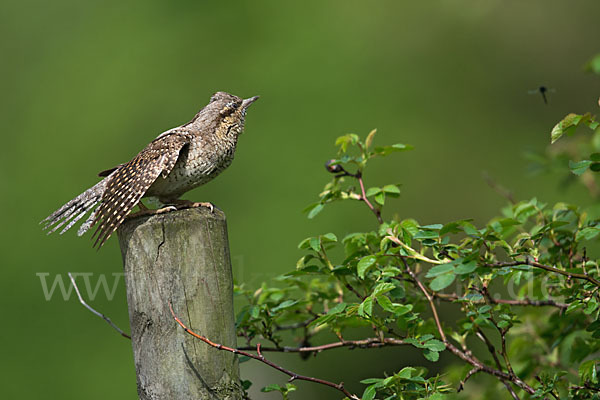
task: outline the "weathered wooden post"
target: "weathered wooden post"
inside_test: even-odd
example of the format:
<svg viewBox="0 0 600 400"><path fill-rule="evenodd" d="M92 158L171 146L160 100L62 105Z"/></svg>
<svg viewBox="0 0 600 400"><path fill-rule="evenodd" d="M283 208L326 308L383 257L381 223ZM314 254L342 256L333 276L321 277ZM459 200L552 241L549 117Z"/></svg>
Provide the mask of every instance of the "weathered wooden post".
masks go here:
<svg viewBox="0 0 600 400"><path fill-rule="evenodd" d="M132 342L137 379L138 393L141 400L185 400L189 399L238 400L242 398L238 361L234 354L213 348L185 333L172 318L169 308L170 301L175 312L191 329L221 344L234 347L236 342L233 306L233 284L225 216L221 211L196 208L147 217L141 217L127 221L118 230L119 240L123 257Z"/></svg>

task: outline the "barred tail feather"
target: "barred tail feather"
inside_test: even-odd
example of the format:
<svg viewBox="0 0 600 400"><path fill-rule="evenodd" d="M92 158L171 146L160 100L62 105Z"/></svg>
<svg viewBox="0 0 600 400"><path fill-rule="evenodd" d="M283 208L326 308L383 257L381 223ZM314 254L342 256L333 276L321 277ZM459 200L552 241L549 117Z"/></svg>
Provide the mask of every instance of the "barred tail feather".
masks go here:
<svg viewBox="0 0 600 400"><path fill-rule="evenodd" d="M63 225L68 224L59 232L62 234L68 230L78 221L82 218L101 201L107 183L106 178L84 192L61 207L41 222L45 225L43 229L49 229L48 234L50 234L61 228ZM82 232L79 228L82 235L87 229Z"/></svg>

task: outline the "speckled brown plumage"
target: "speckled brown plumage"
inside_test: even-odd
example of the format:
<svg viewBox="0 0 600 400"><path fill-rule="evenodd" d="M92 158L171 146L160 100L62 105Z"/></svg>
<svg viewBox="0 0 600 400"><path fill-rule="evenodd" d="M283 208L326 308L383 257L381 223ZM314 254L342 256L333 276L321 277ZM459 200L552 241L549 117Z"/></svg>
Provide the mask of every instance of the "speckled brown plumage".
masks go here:
<svg viewBox="0 0 600 400"><path fill-rule="evenodd" d="M236 96L223 92L217 92L211 99L210 103L197 113L193 120L186 124L162 133L129 162L100 173L104 179L60 208L44 220L45 228L51 228L49 234L67 224L60 233L67 231L90 210L94 210L77 232L80 236L97 224L97 228L92 237L96 237L95 246L101 247L123 221L127 215L144 196L155 196L163 203L168 204L177 201L182 194L213 179L232 163L238 139L244 127L245 116L248 106L259 97L254 97L244 100Z"/></svg>

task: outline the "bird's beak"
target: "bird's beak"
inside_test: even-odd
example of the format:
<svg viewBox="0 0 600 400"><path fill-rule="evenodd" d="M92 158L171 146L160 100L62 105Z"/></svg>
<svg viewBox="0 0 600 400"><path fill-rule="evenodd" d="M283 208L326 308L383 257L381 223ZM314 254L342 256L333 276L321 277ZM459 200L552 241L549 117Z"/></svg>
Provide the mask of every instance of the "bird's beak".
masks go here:
<svg viewBox="0 0 600 400"><path fill-rule="evenodd" d="M255 96L247 99L244 99L242 103L243 108L247 108L249 106L254 102L259 99L259 96Z"/></svg>

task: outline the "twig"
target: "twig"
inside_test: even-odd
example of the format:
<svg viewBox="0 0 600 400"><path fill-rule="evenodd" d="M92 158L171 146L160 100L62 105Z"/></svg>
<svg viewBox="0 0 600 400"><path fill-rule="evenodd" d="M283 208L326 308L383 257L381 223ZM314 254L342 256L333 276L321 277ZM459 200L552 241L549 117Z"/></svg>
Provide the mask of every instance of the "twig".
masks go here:
<svg viewBox="0 0 600 400"><path fill-rule="evenodd" d="M539 300L532 300L527 298L523 299L514 300L508 299L496 299L490 296L489 300L491 303L498 304L505 304L517 306L533 306L537 307L548 306L556 307L561 309L565 309L569 306L567 304L558 302L554 300L549 299ZM461 297L455 293L448 294L444 293L435 292L431 292L432 296L439 299L443 301L451 302L462 299ZM485 300L481 300L477 301L471 301L475 304L481 303L485 303Z"/></svg>
<svg viewBox="0 0 600 400"><path fill-rule="evenodd" d="M169 308L172 315L176 322L183 328L185 332L211 346L219 350L222 350L230 352L234 354L239 354L259 361L289 376L290 376L289 382L296 380L303 380L328 386L336 389L341 392L347 397L353 400L361 400L358 396L345 389L342 381L338 384L318 378L301 375L286 369L265 358L262 354L261 349L261 345L257 344L256 349L257 355L248 352L213 342L204 336L198 334L189 329L175 314L171 304L169 301Z"/></svg>
<svg viewBox="0 0 600 400"><path fill-rule="evenodd" d="M508 371L511 376L516 376L512 368L508 355L506 344L506 333L508 332L508 328L500 328L494 317L493 313L490 313L490 320L499 332L501 339L501 354L505 362L506 367ZM488 305L493 303L487 287L484 285L480 292L487 301Z"/></svg>
<svg viewBox="0 0 600 400"><path fill-rule="evenodd" d="M479 327L476 334L477 338L478 337L485 343L495 362L499 370L502 370L501 364L496 354L495 348L491 342ZM511 395L514 400L520 400L520 399L508 381L501 378L499 378ZM512 377L516 377L513 372Z"/></svg>
<svg viewBox="0 0 600 400"><path fill-rule="evenodd" d="M427 257L422 255L412 248L394 236L390 228L387 232L389 234L385 238L397 244L402 247L409 252L409 258L414 258L426 262L430 264L439 265L447 263L445 262L431 259Z"/></svg>
<svg viewBox="0 0 600 400"><path fill-rule="evenodd" d="M357 348L377 348L387 346L398 346L408 344L401 339L387 338L382 339L378 338L366 338L368 339L356 340L343 340L322 345L307 347L291 347L287 346L281 347L261 347L261 351L278 352L284 352L291 353L296 352L300 353L309 352L316 352L316 353L327 350L344 347ZM237 350L254 350L256 346L246 346L244 347L238 347Z"/></svg>
<svg viewBox="0 0 600 400"><path fill-rule="evenodd" d="M367 197L362 178L362 174L359 170L354 176L359 182L359 183L361 190L362 196L361 200L365 202L365 203L374 214L378 220L379 224L383 224L383 220L381 216L381 212L379 208L376 209L370 202Z"/></svg>
<svg viewBox="0 0 600 400"><path fill-rule="evenodd" d="M275 331L292 330L302 328L304 328L314 321L314 320L318 318L319 317L315 316L313 317L308 319L304 321L299 322L287 325L275 325Z"/></svg>
<svg viewBox="0 0 600 400"><path fill-rule="evenodd" d="M526 265L531 266L551 272L555 273L571 278L579 279L589 281L595 285L600 287L600 282L594 278L586 274L574 273L562 270L555 267L550 266L539 263L535 261L532 261L527 258L525 261L500 262L484 264L485 267L496 268L508 267L512 267L522 265Z"/></svg>
<svg viewBox="0 0 600 400"><path fill-rule="evenodd" d="M445 345L448 350L474 367L478 368L483 372L485 372L498 378L502 381L510 381L525 391L530 394L534 394L535 390L525 382L516 376L512 376L498 369L495 369L484 364L482 362L472 355L470 351L462 351L447 340L441 324L433 298L411 269L403 256L398 256L404 265L406 270L409 274L417 286L425 296L427 299L431 308L436 326Z"/></svg>
<svg viewBox="0 0 600 400"><path fill-rule="evenodd" d="M339 173L334 177L341 178L347 176L353 177L358 180L361 190L362 195L360 196L357 195L356 199L360 201L364 201L367 206L371 210L378 220L379 224L383 224L383 220L381 216L381 209L374 207L367 197L362 178L362 173L359 169L356 173L351 173L346 170L339 164L331 165L332 159L325 164L328 171L332 173Z"/></svg>
<svg viewBox="0 0 600 400"><path fill-rule="evenodd" d="M458 389L457 387L457 392L461 392L464 388L464 386L467 380L472 376L482 370L477 367L475 367L468 372L464 379L461 380Z"/></svg>
<svg viewBox="0 0 600 400"><path fill-rule="evenodd" d="M508 200L512 204L516 204L515 199L511 191L498 184L486 171L482 172L482 176L485 181L491 189L495 191L501 196Z"/></svg>
<svg viewBox="0 0 600 400"><path fill-rule="evenodd" d="M131 336L127 334L123 331L111 321L108 317L101 313L97 311L86 303L82 297L80 293L79 289L74 278L70 272L67 273L72 283L78 297L80 303L91 312L97 316L103 319L114 329L122 336L131 340Z"/></svg>
<svg viewBox="0 0 600 400"><path fill-rule="evenodd" d="M430 305L432 311L436 326L441 337L443 342L447 343L447 340L440 321L437 311L437 309L433 301L433 297L429 293L422 283L418 280L414 272L410 268L404 257L400 257L408 274L410 275L413 280L426 297Z"/></svg>

